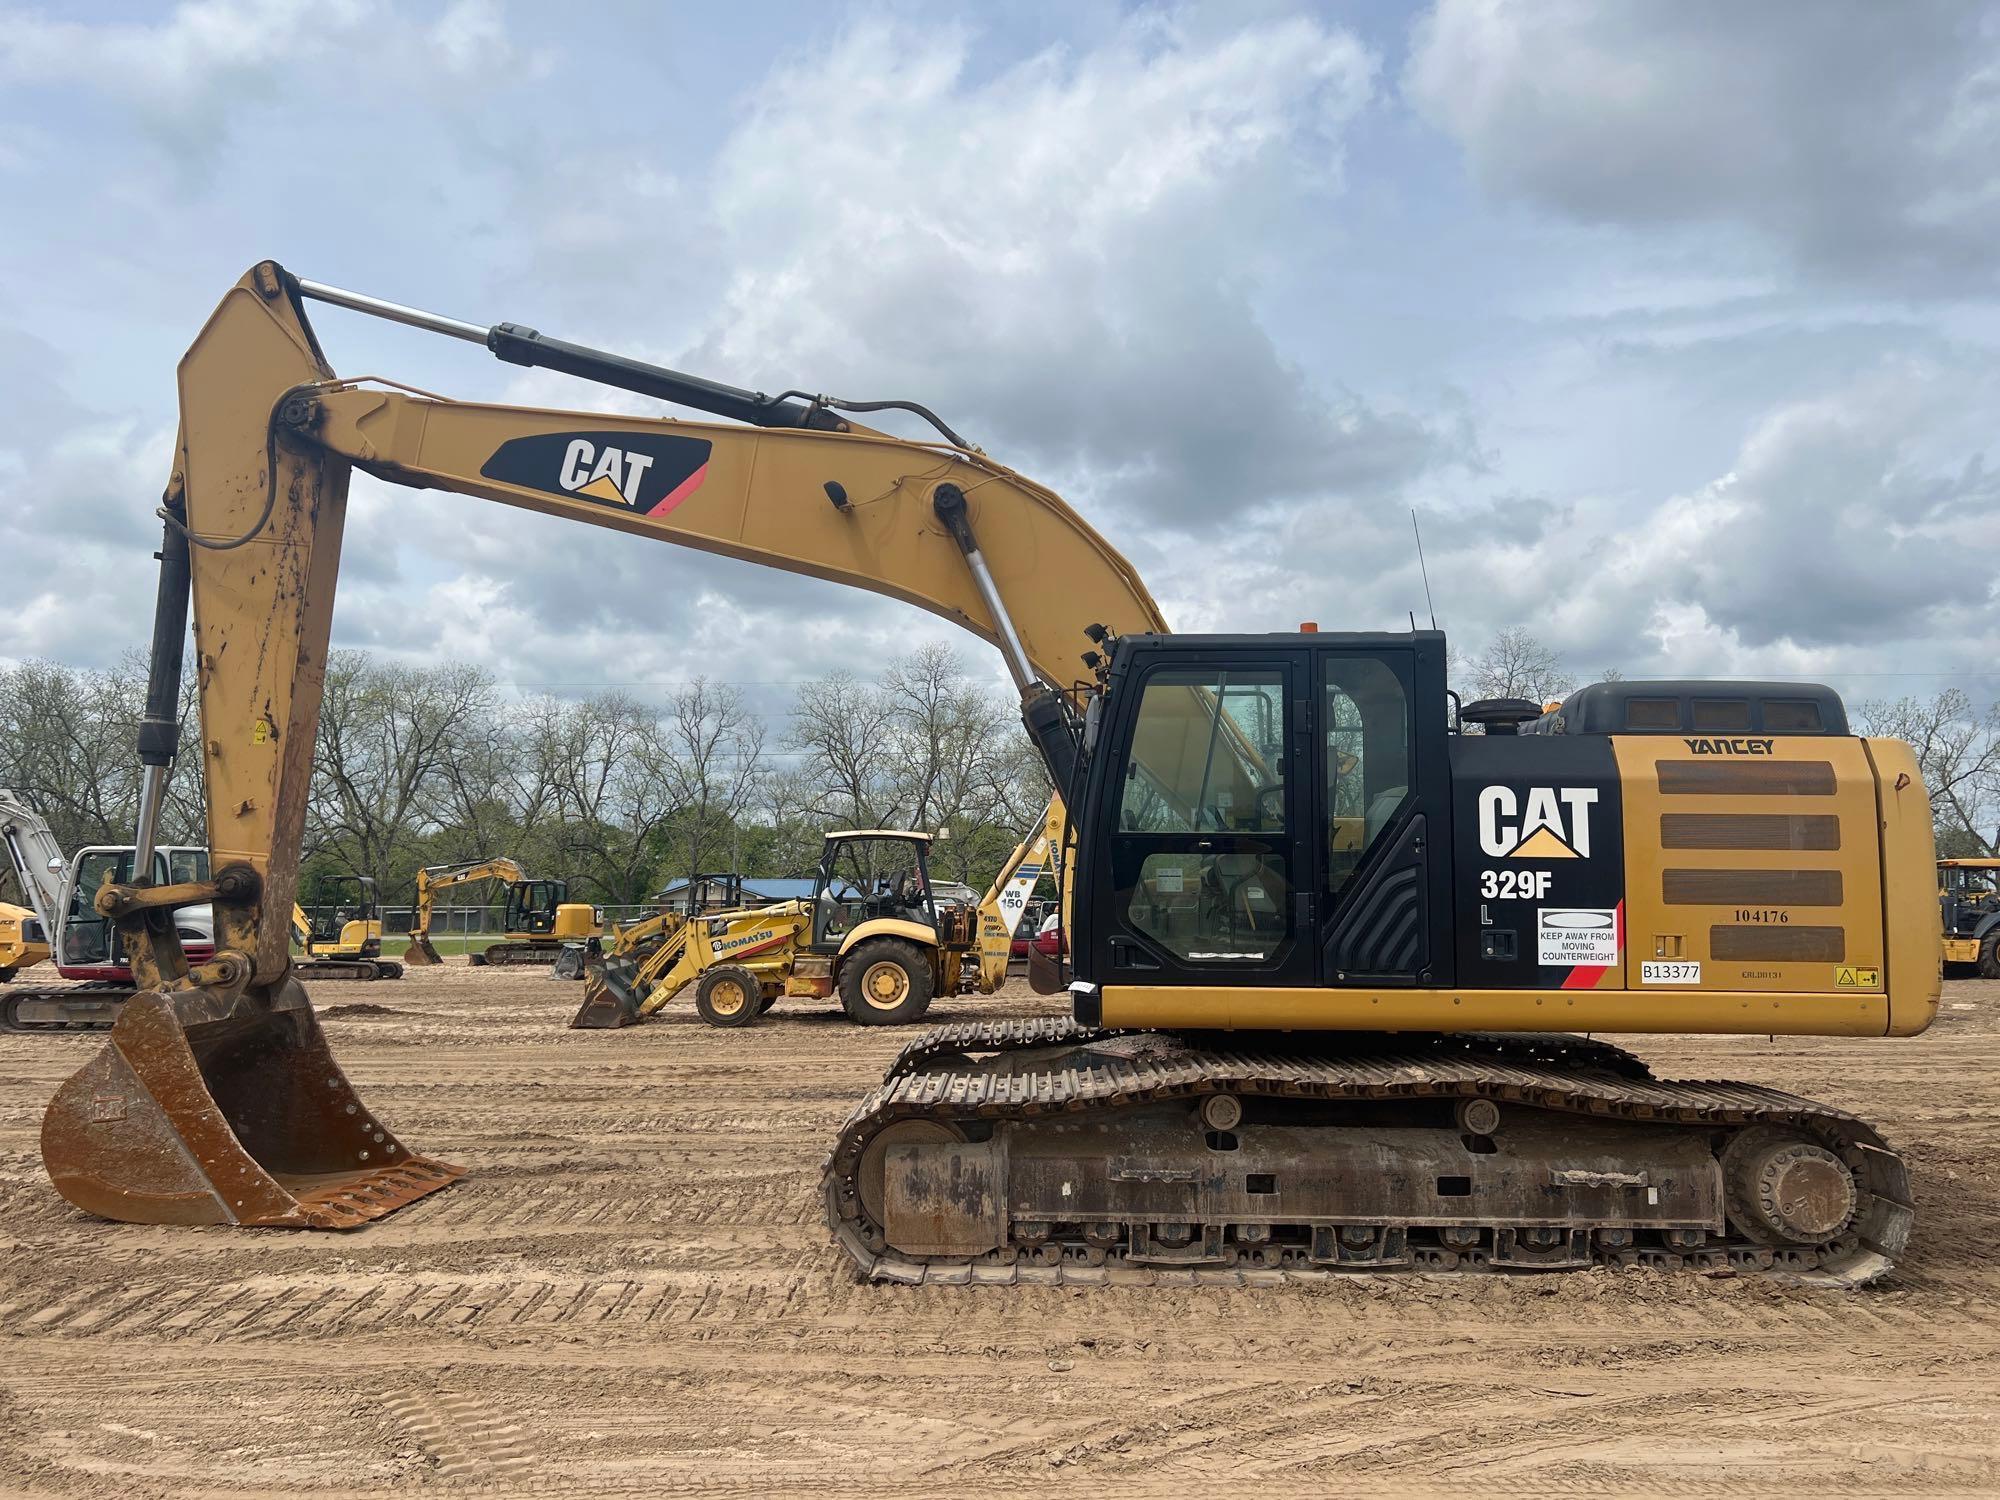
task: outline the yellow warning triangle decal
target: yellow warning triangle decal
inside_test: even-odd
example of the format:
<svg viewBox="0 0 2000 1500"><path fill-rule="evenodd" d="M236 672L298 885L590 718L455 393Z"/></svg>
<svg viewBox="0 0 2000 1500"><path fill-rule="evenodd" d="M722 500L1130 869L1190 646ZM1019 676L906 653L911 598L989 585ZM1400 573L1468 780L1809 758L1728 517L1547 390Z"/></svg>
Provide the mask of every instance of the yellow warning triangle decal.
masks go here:
<svg viewBox="0 0 2000 1500"><path fill-rule="evenodd" d="M623 504L627 503L625 498L613 483L607 474L597 478L577 491L578 494L589 496L614 503Z"/></svg>
<svg viewBox="0 0 2000 1500"><path fill-rule="evenodd" d="M1577 858L1576 852L1551 829L1544 827L1520 843L1508 857L1536 859Z"/></svg>

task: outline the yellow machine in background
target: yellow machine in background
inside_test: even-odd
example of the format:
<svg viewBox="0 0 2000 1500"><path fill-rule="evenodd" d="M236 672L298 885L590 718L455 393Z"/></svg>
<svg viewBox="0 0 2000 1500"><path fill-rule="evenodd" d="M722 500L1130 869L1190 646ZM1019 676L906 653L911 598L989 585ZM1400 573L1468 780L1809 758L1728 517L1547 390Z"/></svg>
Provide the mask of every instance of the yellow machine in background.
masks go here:
<svg viewBox="0 0 2000 1500"><path fill-rule="evenodd" d="M30 967L49 958L51 950L39 918L32 910L0 901L0 983L10 981L18 970Z"/></svg>
<svg viewBox="0 0 2000 1500"><path fill-rule="evenodd" d="M1945 964L1954 969L1971 971L1986 979L2000 979L2000 858L1955 858L1938 860L1939 899Z"/></svg>
<svg viewBox="0 0 2000 1500"><path fill-rule="evenodd" d="M402 956L405 963L427 967L443 962L429 936L437 893L463 884L490 879L506 882L502 938L467 955L471 965L522 965L555 960L566 943L580 942L602 932L602 915L590 904L566 902L567 886L562 880L530 880L516 860L502 856L419 869L408 947Z"/></svg>
<svg viewBox="0 0 2000 1500"><path fill-rule="evenodd" d="M747 1026L782 996L837 1000L851 1020L863 1025L899 1025L921 1019L934 998L965 992L991 994L1005 982L1012 938L1030 893L1044 873L1059 865L1066 831L1062 802L1054 797L1033 831L1015 848L978 906L940 901L928 873L928 834L889 830L844 831L827 834L812 898L708 915L663 914L619 933L610 956L589 964L585 999L570 1025L581 1030L629 1026L660 1009L692 981L697 1012L712 1026Z"/></svg>
<svg viewBox="0 0 2000 1500"><path fill-rule="evenodd" d="M295 902L292 917L293 934L306 957L294 963L294 971L302 978L367 981L403 978L403 965L381 957L382 929L374 879L368 876L348 875L325 878L320 882L338 892L333 902L310 915Z"/></svg>
<svg viewBox="0 0 2000 1500"><path fill-rule="evenodd" d="M348 1087L287 964L285 927L294 892L351 470L871 589L956 621L999 648L1070 826L1071 1017L949 1026L912 1042L831 1143L820 1191L827 1224L861 1275L917 1283L1258 1277L1335 1268L1554 1269L1598 1264L1700 1267L1852 1286L1883 1274L1906 1244L1915 1214L1903 1159L1854 1115L1766 1086L1656 1079L1634 1054L1569 1032L1911 1036L1932 1022L1940 987L1933 823L1918 761L1905 743L1851 733L1837 694L1796 683L1626 682L1582 688L1553 713L1519 702L1452 709L1445 637L1433 630L1174 636L1131 565L1055 494L985 455L920 404L742 391L503 324L484 328L295 278L265 261L227 293L180 365L181 439L165 498L135 870L149 871L176 723L187 606L193 597L212 878L100 888L142 984L102 1050L60 1088L43 1122L43 1158L59 1191L86 1211L139 1222L355 1225L449 1184L460 1170L408 1151ZM700 409L742 425L464 403L334 374L303 311L312 298L483 345L497 355ZM217 954L192 968L160 911L213 902ZM852 419L891 406L932 428L924 441L886 436Z"/></svg>

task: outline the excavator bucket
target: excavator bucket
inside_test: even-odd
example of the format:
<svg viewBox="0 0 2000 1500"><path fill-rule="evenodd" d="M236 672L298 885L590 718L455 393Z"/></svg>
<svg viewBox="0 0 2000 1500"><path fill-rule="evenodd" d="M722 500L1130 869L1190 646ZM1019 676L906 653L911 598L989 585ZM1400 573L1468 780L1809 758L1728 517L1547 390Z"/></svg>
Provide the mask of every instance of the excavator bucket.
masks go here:
<svg viewBox="0 0 2000 1500"><path fill-rule="evenodd" d="M415 967L434 966L441 965L443 961L426 933L412 935L410 942L402 954L401 959L404 964Z"/></svg>
<svg viewBox="0 0 2000 1500"><path fill-rule="evenodd" d="M586 988L584 1000L569 1024L571 1029L617 1029L638 1024L640 1020L640 999L633 982L639 966L634 960L626 957L594 957L589 960L585 974Z"/></svg>
<svg viewBox="0 0 2000 1500"><path fill-rule="evenodd" d="M565 943L559 950L551 968L551 976L556 979L573 980L585 978L588 968L589 953L585 943Z"/></svg>
<svg viewBox="0 0 2000 1500"><path fill-rule="evenodd" d="M245 996L228 1002L195 992L142 992L127 1001L103 1049L60 1088L43 1118L43 1160L59 1193L85 1211L124 1222L184 1225L238 1224L333 1229L358 1227L452 1184L464 1169L410 1151L366 1108L335 1063L302 987L289 979L270 1004Z"/></svg>

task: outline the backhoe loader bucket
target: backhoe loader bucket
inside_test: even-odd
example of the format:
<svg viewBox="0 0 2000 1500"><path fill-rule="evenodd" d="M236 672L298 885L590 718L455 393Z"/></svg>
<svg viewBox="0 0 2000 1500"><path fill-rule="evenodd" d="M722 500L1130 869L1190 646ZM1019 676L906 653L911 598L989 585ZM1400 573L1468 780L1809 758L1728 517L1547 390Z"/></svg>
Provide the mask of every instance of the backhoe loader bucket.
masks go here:
<svg viewBox="0 0 2000 1500"><path fill-rule="evenodd" d="M412 935L411 940L401 956L402 963L416 967L441 965L443 961L427 934Z"/></svg>
<svg viewBox="0 0 2000 1500"><path fill-rule="evenodd" d="M356 1228L453 1183L464 1169L410 1152L362 1103L334 1061L302 987L289 978L269 1005L246 996L230 1002L197 992L141 992L126 1002L105 1046L60 1088L43 1118L42 1147L46 1168L61 1195L87 1212L124 1222L184 1225L234 1224L329 1229Z"/></svg>
<svg viewBox="0 0 2000 1500"><path fill-rule="evenodd" d="M583 1002L569 1024L571 1029L616 1029L638 1024L640 1020L640 998L632 984L639 964L627 957L593 958L588 963L585 977L586 991Z"/></svg>

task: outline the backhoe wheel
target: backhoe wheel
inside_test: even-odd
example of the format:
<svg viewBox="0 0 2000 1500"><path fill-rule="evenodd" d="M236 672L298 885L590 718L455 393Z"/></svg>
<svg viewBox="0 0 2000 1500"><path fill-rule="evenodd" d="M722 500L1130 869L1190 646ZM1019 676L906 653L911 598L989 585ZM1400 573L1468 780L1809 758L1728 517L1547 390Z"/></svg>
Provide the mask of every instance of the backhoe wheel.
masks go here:
<svg viewBox="0 0 2000 1500"><path fill-rule="evenodd" d="M1981 978L2000 979L2000 927L1986 933L1980 947L1976 969Z"/></svg>
<svg viewBox="0 0 2000 1500"><path fill-rule="evenodd" d="M838 984L843 1006L850 1019L861 1025L890 1025L911 1023L922 1017L932 999L933 983L931 964L922 949L896 938L873 938L856 946L843 960Z"/></svg>
<svg viewBox="0 0 2000 1500"><path fill-rule="evenodd" d="M725 965L711 969L698 981L695 1005L700 1017L710 1025L727 1028L746 1026L753 1022L761 1011L760 986L756 976L745 968Z"/></svg>

